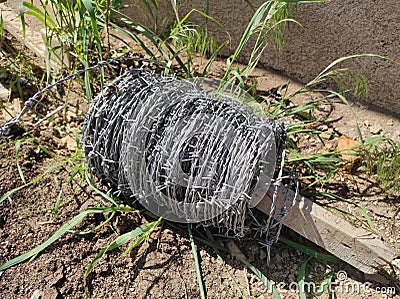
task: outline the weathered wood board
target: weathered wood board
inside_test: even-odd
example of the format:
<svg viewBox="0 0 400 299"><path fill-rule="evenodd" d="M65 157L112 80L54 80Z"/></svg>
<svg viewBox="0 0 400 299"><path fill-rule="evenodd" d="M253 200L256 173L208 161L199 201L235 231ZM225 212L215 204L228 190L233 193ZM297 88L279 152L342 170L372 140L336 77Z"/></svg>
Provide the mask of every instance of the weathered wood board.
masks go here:
<svg viewBox="0 0 400 299"><path fill-rule="evenodd" d="M394 252L384 244L380 238L369 231L362 228L355 227L350 223L319 205L302 196L298 195L296 198L296 203L289 214L283 219L283 224L326 250L332 254L365 273L370 274L374 274L384 266L390 264L394 257ZM272 193L270 188L268 195L255 207L268 215L270 211ZM281 188L278 193L277 204L279 206L283 204L285 191L290 198L294 198L295 194L292 190L288 190Z"/></svg>

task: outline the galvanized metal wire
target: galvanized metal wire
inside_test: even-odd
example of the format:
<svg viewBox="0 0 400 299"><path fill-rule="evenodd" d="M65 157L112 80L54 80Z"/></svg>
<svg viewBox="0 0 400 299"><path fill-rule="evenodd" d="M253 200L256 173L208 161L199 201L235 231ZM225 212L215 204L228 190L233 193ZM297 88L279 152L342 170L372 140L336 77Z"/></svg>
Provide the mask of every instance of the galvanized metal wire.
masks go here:
<svg viewBox="0 0 400 299"><path fill-rule="evenodd" d="M205 225L213 225L242 236L253 227L252 222L257 221L252 215L252 209L272 188L272 196L266 198L272 202L269 220L258 222L258 231L267 236L264 244L268 249L277 239L284 219L294 203L294 199L285 197L283 205L277 206L277 191L283 183L289 185L297 181L291 176L287 176L284 171L284 149L286 140L285 129L283 125L259 116L232 93L218 90L211 92L205 88L203 80L183 81L172 76L160 75L146 68L135 68L128 70L109 84L91 101L87 117L83 126L82 145L89 171L103 182L115 188L119 194L132 201L137 200L153 213L174 221L185 222L199 222ZM0 139L7 133L45 92L82 73L108 65L113 61L104 61L90 68L71 75L49 86L29 99L19 115L0 129Z"/></svg>

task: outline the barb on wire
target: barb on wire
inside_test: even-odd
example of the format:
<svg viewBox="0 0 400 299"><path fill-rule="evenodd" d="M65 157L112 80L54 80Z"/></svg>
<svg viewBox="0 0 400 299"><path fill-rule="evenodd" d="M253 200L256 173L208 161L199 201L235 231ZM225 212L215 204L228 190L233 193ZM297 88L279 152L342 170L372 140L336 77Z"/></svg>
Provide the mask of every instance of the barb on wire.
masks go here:
<svg viewBox="0 0 400 299"><path fill-rule="evenodd" d="M265 245L269 253L270 246L277 241L284 217L289 213L295 200L285 195L283 204L277 203L277 192L288 177L284 168L286 133L284 125L258 116L250 107L243 104L246 94L238 91L235 86L227 86L226 82L198 78L191 81L179 80L172 76L160 75L143 67L129 69L109 84L90 102L88 114L84 122L81 142L89 171L105 183L114 187L119 194L132 201L137 200L150 211L169 220L181 222L199 222L205 225L211 224L241 236L251 230L252 210L272 188L270 217L257 231L265 235ZM24 114L48 91L75 77L121 60L131 60L155 63L167 69L167 66L154 60L136 57L121 57L107 60L67 76L42 90L27 100L21 113L0 129L0 138L5 136L13 125L19 122ZM296 182L298 190L298 179L294 176L289 176L289 185Z"/></svg>
<svg viewBox="0 0 400 299"><path fill-rule="evenodd" d="M0 128L0 140L6 136L10 133L11 128L20 122L22 118L26 113L32 109L32 107L42 99L42 96L52 89L61 85L65 82L70 80L87 72L90 72L96 69L98 69L116 62L130 60L141 62L146 62L153 63L160 66L167 68L166 64L163 63L156 60L146 58L138 57L124 56L120 56L122 57L113 58L103 61L98 62L97 64L92 66L85 69L78 70L77 72L70 74L54 83L47 86L43 89L35 94L26 101L24 106L20 113L15 117L5 124Z"/></svg>
<svg viewBox="0 0 400 299"><path fill-rule="evenodd" d="M222 92L218 87L223 86L198 79L191 81L178 80L173 77L160 75L145 69L132 69L117 78L92 101L83 128L82 147L85 153L90 171L102 181L113 186L128 199L137 200L150 211L169 220L181 222L199 222L205 225L211 224L232 231L241 237L250 230L251 210L267 193L271 186L276 193L286 175L284 169L284 148L286 140L286 132L283 125L258 116L248 107L231 95L234 88L226 88L227 92ZM277 240L283 219L290 210L292 201L288 198L281 207L273 196L269 222L259 230L266 236L266 243L271 244Z"/></svg>

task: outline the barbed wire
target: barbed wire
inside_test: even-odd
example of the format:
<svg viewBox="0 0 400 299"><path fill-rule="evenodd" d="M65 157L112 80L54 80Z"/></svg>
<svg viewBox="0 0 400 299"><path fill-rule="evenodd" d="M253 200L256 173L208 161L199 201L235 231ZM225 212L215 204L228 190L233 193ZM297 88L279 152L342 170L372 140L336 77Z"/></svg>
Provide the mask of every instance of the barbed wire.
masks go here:
<svg viewBox="0 0 400 299"><path fill-rule="evenodd" d="M256 115L252 109L243 103L232 90L219 82L216 86L225 86L222 91L212 83L199 79L191 81L179 80L173 76L160 75L144 67L128 69L105 87L90 103L88 113L83 126L81 142L89 171L101 181L115 188L119 194L131 201L138 201L153 213L173 221L186 222L199 222L204 225L213 225L241 236L252 229L251 221L255 220L252 210L260 200L271 200L270 217L257 228L265 237L265 245L269 254L270 246L277 241L284 217L290 212L295 200L285 195L282 204L277 204L277 192L285 183L288 188L294 184L298 191L298 179L284 171L286 131L282 124ZM120 57L100 62L86 69L78 71L48 86L27 100L20 114L0 128L0 138L4 137L9 131L35 103L39 102L45 93L67 81L83 74L123 60L131 60L154 63L166 68L167 66L154 60L137 57ZM273 196L266 195L271 187Z"/></svg>
<svg viewBox="0 0 400 299"><path fill-rule="evenodd" d="M9 135L11 128L19 123L24 115L34 107L38 103L39 103L43 96L45 94L54 88L60 86L65 82L70 80L85 73L95 71L93 70L99 69L106 66L112 66L113 63L117 62L130 60L140 62L147 62L155 64L163 67L168 68L166 64L156 60L147 58L126 56L111 58L107 60L101 61L94 65L84 69L79 70L74 73L68 75L59 80L54 83L47 86L29 98L25 101L24 106L20 113L15 117L9 121L0 128L0 139L4 138L5 136Z"/></svg>
<svg viewBox="0 0 400 299"><path fill-rule="evenodd" d="M187 81L179 80L174 77L160 75L146 69L131 69L113 81L92 101L83 129L82 144L90 171L104 182L116 187L117 195L122 194L131 201L137 200L153 213L173 221L184 222L199 222L205 225L213 225L241 236L251 230L252 210L266 195L270 187L274 190L271 198L271 210L269 220L260 226L259 231L267 237L263 244L268 248L277 240L283 220L291 209L294 200L285 196L283 204L277 204L277 191L285 182L292 179L284 170L284 151L286 134L284 126L271 120L257 116L252 109L242 103L228 92L211 93L206 91L211 84L204 87L201 80Z"/></svg>

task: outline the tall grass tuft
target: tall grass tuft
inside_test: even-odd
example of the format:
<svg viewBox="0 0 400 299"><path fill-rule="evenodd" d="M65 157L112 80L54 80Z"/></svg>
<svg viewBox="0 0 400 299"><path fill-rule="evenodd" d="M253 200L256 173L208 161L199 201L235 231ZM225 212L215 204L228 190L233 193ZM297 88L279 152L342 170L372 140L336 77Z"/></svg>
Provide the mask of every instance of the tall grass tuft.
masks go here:
<svg viewBox="0 0 400 299"><path fill-rule="evenodd" d="M113 11L118 9L123 1L119 0L81 0L76 1L62 0L50 0L46 1L40 0L38 5L33 4L33 2L24 2L20 3L20 11L19 16L21 20L24 35L26 35L26 15L32 16L42 23L45 28L44 38L48 49L48 55L46 60L48 81L52 73L50 61L52 60L59 64L62 70L74 70L80 68L88 68L95 60L102 60L104 56L103 33L106 27L108 32L108 23ZM91 100L91 79L89 73L85 73L85 77L84 82L87 98Z"/></svg>

